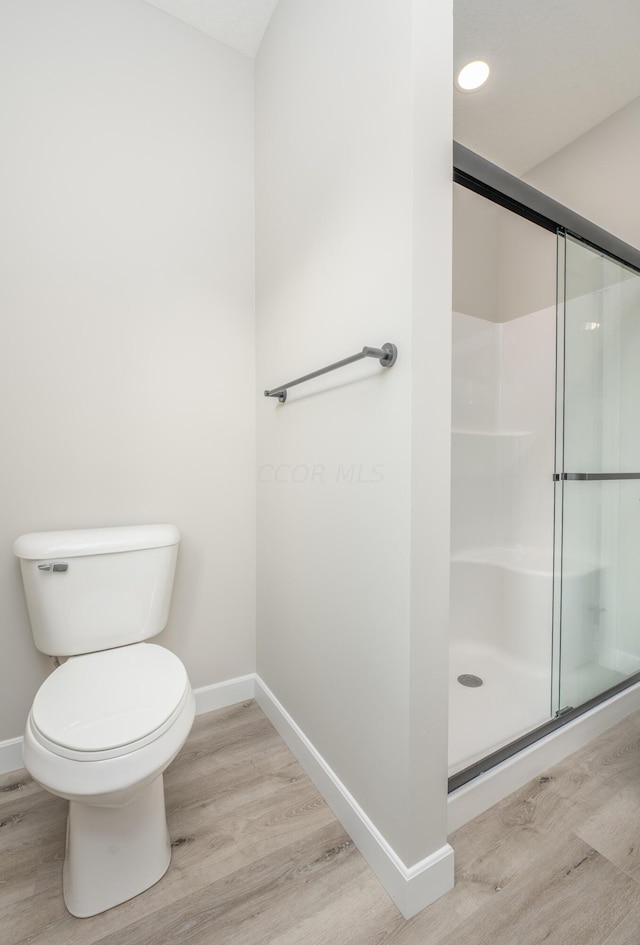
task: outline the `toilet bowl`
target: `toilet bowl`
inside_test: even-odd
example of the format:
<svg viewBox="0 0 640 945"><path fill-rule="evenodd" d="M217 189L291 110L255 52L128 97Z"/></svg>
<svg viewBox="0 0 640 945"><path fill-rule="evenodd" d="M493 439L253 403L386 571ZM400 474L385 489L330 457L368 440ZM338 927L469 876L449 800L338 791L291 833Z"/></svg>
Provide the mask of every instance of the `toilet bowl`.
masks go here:
<svg viewBox="0 0 640 945"><path fill-rule="evenodd" d="M195 700L184 665L169 649L143 641L161 630L167 617L179 533L171 526L146 526L142 528L85 530L81 532L40 533L18 539L13 548L20 559L35 643L47 653L56 645L61 655L70 657L45 680L35 697L24 735L24 765L34 779L50 792L70 801L62 891L67 909L76 917L92 916L137 895L158 881L169 867L171 851L165 813L163 773L187 739L195 715ZM95 639L116 641L114 646L95 651L88 649ZM153 550L146 562L140 557Z"/></svg>

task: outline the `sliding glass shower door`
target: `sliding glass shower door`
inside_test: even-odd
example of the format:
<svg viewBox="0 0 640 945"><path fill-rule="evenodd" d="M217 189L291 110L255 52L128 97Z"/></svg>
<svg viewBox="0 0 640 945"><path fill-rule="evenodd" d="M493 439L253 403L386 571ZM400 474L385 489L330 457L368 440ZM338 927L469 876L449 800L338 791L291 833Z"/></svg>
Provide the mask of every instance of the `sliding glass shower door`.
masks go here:
<svg viewBox="0 0 640 945"><path fill-rule="evenodd" d="M640 251L462 147L455 144L451 498L451 564L449 785L451 792L629 686L640 683Z"/></svg>
<svg viewBox="0 0 640 945"><path fill-rule="evenodd" d="M560 237L558 355L558 404L555 609L556 623L554 689L559 714L582 705L640 671L640 274L573 237Z"/></svg>

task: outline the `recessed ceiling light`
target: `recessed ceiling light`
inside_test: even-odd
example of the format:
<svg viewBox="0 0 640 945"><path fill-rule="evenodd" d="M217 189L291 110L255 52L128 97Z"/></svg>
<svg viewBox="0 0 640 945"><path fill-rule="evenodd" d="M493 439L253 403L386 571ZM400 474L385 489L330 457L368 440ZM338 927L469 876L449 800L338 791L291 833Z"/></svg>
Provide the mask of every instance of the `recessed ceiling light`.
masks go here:
<svg viewBox="0 0 640 945"><path fill-rule="evenodd" d="M456 84L459 90L464 92L475 91L484 85L489 78L490 68L488 64L482 60L476 60L465 65L458 73L456 80Z"/></svg>

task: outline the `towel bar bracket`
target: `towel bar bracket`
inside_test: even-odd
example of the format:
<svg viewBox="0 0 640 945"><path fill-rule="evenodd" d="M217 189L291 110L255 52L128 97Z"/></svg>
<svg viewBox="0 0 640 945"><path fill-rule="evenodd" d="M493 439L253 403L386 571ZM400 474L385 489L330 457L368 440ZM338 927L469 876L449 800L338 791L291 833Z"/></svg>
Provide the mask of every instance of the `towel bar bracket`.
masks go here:
<svg viewBox="0 0 640 945"><path fill-rule="evenodd" d="M382 349L366 348L362 350L367 352L366 356L375 357L379 357L379 363L384 367L391 367L395 362L397 358L397 346L391 343L383 344Z"/></svg>

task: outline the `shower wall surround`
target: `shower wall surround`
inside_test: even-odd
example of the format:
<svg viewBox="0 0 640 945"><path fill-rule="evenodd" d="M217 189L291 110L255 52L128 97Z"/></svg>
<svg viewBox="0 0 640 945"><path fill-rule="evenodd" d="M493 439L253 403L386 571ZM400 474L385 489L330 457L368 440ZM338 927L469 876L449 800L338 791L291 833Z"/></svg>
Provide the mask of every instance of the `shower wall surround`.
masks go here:
<svg viewBox="0 0 640 945"><path fill-rule="evenodd" d="M453 316L451 660L450 774L550 718L553 562L553 485L555 378L555 306L498 324L457 312ZM456 685L457 675L468 672L481 676L485 684L482 691L468 692Z"/></svg>
<svg viewBox="0 0 640 945"><path fill-rule="evenodd" d="M452 366L451 628L449 771L451 776L548 720L551 714L552 657L556 336L556 236L457 183L454 187L454 294ZM457 680L471 673L483 682L471 690Z"/></svg>
<svg viewBox="0 0 640 945"><path fill-rule="evenodd" d="M452 424L454 459L453 478L460 485L456 490L452 520L452 554L478 546L541 549L548 553L553 524L553 502L549 500L549 481L553 471L555 392L555 307L542 310L500 324L457 312L453 314Z"/></svg>

